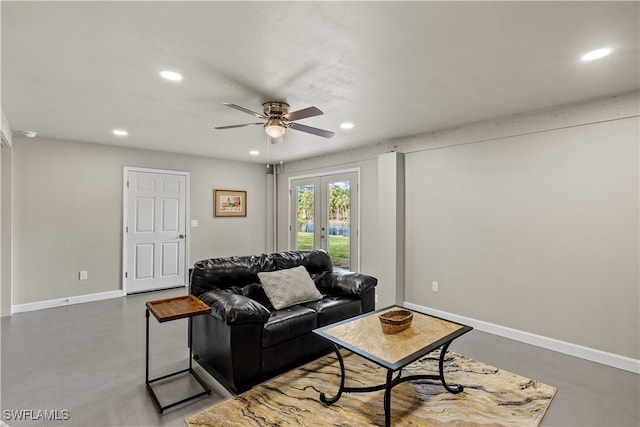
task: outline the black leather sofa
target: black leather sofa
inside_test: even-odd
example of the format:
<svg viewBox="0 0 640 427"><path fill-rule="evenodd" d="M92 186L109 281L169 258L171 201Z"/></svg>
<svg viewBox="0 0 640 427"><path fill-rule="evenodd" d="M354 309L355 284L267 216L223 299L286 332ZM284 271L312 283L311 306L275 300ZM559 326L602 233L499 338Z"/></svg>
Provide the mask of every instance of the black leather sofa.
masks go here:
<svg viewBox="0 0 640 427"><path fill-rule="evenodd" d="M192 350L196 361L232 392L239 393L267 379L328 352L331 348L323 339L312 333L313 329L370 311L375 309L375 288L378 280L365 274L333 271L330 255L324 250L312 250L210 259L197 262L192 269L190 283L190 292L212 307L211 314L197 316L192 319ZM271 304L261 284L257 273L288 269L303 265L322 296L320 300L294 305L277 311Z"/></svg>

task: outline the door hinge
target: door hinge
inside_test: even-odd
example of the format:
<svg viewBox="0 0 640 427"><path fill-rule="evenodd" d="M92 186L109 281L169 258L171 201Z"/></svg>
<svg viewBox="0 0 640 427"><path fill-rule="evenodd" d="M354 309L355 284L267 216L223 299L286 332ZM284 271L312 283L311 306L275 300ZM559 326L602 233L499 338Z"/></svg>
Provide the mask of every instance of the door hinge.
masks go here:
<svg viewBox="0 0 640 427"><path fill-rule="evenodd" d="M128 272L125 272L125 278L128 278Z"/></svg>
<svg viewBox="0 0 640 427"><path fill-rule="evenodd" d="M128 189L129 187L129 180L128 179L126 184Z"/></svg>
<svg viewBox="0 0 640 427"><path fill-rule="evenodd" d="M128 226L126 226L126 233L128 233Z"/></svg>

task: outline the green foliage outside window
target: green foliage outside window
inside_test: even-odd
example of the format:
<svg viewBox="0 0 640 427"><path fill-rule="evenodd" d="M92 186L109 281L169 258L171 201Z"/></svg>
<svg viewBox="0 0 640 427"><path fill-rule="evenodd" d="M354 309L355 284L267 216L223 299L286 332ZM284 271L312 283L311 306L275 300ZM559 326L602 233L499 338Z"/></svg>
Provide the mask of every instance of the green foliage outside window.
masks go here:
<svg viewBox="0 0 640 427"><path fill-rule="evenodd" d="M329 252L333 262L334 266L350 269L350 241L349 237L330 235L329 238ZM309 250L313 249L313 233L309 232L297 232L298 242L297 249L302 250Z"/></svg>
<svg viewBox="0 0 640 427"><path fill-rule="evenodd" d="M348 221L350 218L350 188L343 188L338 185L331 185L329 204L329 220L342 221ZM306 222L313 219L314 207L314 191L307 188L307 190L298 192L298 202L297 206L298 210L297 215L299 224Z"/></svg>

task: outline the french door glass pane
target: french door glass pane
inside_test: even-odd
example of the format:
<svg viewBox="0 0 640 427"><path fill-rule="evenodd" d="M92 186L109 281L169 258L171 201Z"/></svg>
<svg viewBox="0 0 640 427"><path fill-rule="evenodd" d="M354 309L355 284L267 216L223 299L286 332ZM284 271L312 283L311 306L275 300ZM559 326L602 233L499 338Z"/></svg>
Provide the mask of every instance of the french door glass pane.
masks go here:
<svg viewBox="0 0 640 427"><path fill-rule="evenodd" d="M350 180L341 180L339 181L330 181L327 186L328 194L328 205L327 209L328 215L328 239L327 246L335 267L351 270L351 185Z"/></svg>
<svg viewBox="0 0 640 427"><path fill-rule="evenodd" d="M296 187L297 206L296 207L297 214L296 223L296 250L307 250L314 249L315 203L315 186L312 184L305 184Z"/></svg>

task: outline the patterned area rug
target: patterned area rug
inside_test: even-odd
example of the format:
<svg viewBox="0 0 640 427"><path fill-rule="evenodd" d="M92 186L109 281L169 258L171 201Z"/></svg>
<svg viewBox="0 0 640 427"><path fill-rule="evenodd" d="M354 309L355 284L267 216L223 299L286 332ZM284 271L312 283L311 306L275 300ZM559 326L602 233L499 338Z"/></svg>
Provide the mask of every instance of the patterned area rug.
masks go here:
<svg viewBox="0 0 640 427"><path fill-rule="evenodd" d="M446 391L439 381L419 380L402 383L392 389L391 422L393 426L538 426L556 392L557 388L482 363L449 351L445 359L445 377L448 384L460 384L465 387L463 393L453 394ZM190 427L237 426L309 426L384 426L383 390L369 393L343 393L339 401L328 406L319 401L320 391L332 397L338 389L340 372L336 356L332 354L269 381L233 398L218 404L185 420ZM360 387L385 383L386 370L354 354L344 352L346 375L345 386ZM438 355L437 351L402 369L404 376L419 374L438 374Z"/></svg>

